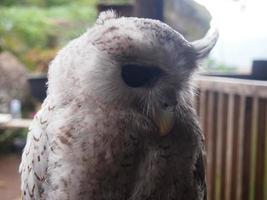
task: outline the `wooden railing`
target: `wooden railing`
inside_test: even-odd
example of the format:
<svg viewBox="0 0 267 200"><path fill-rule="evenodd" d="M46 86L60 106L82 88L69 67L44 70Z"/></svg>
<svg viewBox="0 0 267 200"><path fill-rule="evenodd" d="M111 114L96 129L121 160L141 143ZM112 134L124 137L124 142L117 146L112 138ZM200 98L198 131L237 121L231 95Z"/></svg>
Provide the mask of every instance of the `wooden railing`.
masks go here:
<svg viewBox="0 0 267 200"><path fill-rule="evenodd" d="M196 99L196 109L200 117L200 121L206 138L207 166L208 200L267 200L267 82L236 79L209 77L199 77L196 81L198 92Z"/></svg>

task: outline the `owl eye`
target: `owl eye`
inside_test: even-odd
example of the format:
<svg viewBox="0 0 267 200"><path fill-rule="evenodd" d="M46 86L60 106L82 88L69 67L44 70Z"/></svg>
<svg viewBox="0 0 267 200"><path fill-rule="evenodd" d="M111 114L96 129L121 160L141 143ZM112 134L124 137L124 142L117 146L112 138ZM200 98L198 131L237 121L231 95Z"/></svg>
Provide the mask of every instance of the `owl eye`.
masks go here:
<svg viewBox="0 0 267 200"><path fill-rule="evenodd" d="M130 87L141 87L148 86L146 87L153 86L153 85L158 79L161 75L162 74L162 70L156 67L150 66L144 66L136 64L126 64L122 66L122 70L121 75L124 82Z"/></svg>

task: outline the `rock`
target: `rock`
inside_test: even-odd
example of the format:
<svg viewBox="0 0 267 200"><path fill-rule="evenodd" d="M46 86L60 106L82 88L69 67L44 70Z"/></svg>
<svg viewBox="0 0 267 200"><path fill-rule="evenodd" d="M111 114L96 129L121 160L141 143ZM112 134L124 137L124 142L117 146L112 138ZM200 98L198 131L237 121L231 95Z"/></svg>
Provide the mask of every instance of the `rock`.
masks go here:
<svg viewBox="0 0 267 200"><path fill-rule="evenodd" d="M29 90L27 80L27 76L28 74L26 69L24 65L12 54L8 52L4 52L0 53L0 113L8 113L9 111L9 104L12 99L18 99L22 101L22 102L26 100L29 94Z"/></svg>
<svg viewBox="0 0 267 200"><path fill-rule="evenodd" d="M207 9L203 6L199 4L192 0L167 0L169 1L165 1L164 10L164 21L185 36L187 40L191 41L194 40L199 39L204 36L207 31L208 31L211 18L211 16Z"/></svg>

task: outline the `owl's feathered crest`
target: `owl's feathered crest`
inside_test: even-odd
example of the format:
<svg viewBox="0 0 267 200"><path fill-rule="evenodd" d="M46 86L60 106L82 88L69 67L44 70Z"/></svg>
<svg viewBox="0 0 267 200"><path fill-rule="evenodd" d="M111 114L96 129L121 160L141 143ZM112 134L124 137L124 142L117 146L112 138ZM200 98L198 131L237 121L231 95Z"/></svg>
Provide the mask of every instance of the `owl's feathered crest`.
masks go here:
<svg viewBox="0 0 267 200"><path fill-rule="evenodd" d="M105 21L107 21L111 19L115 19L118 18L118 13L117 15L116 11L112 10L106 10L108 11L101 12L98 17L96 21L97 26L98 25L101 25L105 23Z"/></svg>

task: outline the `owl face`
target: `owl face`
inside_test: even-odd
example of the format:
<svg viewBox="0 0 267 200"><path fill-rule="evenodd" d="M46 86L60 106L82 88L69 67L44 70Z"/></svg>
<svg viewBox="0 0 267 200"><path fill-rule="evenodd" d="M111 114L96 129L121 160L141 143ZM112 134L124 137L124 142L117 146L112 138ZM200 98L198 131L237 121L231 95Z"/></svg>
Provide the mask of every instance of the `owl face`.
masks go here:
<svg viewBox="0 0 267 200"><path fill-rule="evenodd" d="M206 56L215 44L217 37L217 33L207 37L203 40L190 43L184 39L182 35L177 32L167 25L157 20L134 18L118 17L113 12L109 11L104 13L101 13L94 27L70 46L79 46L81 49L75 49L72 62L70 76L74 76L73 80L79 79L81 83L77 91L81 91L89 96L93 96L101 103L121 109L134 111L142 114L150 119L158 125L161 134L166 134L171 128L175 122L175 111L177 105L181 105L184 99L182 95L188 91L188 81L192 73L196 68L198 60ZM74 87L75 83L71 83L69 87Z"/></svg>
<svg viewBox="0 0 267 200"><path fill-rule="evenodd" d="M96 59L97 66L94 67L102 73L98 73L97 79L102 81L95 81L96 85L95 93L98 93L102 100L108 104L116 105L139 112L151 119L159 126L160 131L163 135L169 131L175 121L175 109L182 99L181 95L188 89L188 81L192 73L196 68L198 60L206 56L214 45L216 41L217 34L213 35L213 40L208 38L209 42L198 41L195 43L190 43L183 38L183 36L165 24L159 21L149 19L131 18L117 18L113 12L107 12L100 15L95 26L88 34L89 41L99 53Z"/></svg>

